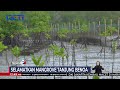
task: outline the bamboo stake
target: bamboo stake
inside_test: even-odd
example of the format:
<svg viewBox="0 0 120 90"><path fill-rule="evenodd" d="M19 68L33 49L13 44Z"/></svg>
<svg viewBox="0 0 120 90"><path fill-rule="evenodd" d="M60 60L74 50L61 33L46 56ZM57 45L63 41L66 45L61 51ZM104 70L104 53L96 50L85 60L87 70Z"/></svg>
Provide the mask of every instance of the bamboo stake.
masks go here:
<svg viewBox="0 0 120 90"><path fill-rule="evenodd" d="M68 28L67 27L66 23L62 24L64 25L64 29Z"/></svg>
<svg viewBox="0 0 120 90"><path fill-rule="evenodd" d="M58 30L59 32L60 29L60 24L59 23L57 24Z"/></svg>
<svg viewBox="0 0 120 90"><path fill-rule="evenodd" d="M77 29L76 25L76 21L75 24L75 29Z"/></svg>
<svg viewBox="0 0 120 90"><path fill-rule="evenodd" d="M81 35L80 23L80 21L78 21L78 23L79 35Z"/></svg>
<svg viewBox="0 0 120 90"><path fill-rule="evenodd" d="M120 18L118 18L118 38L119 36L119 25L120 21L119 23Z"/></svg>
<svg viewBox="0 0 120 90"><path fill-rule="evenodd" d="M89 25L88 37L90 34L89 35L90 31L90 20L89 23L88 27Z"/></svg>
<svg viewBox="0 0 120 90"><path fill-rule="evenodd" d="M95 32L95 22L93 22L94 28L94 37L96 33Z"/></svg>
<svg viewBox="0 0 120 90"><path fill-rule="evenodd" d="M78 27L80 31L80 21L78 21Z"/></svg>
<svg viewBox="0 0 120 90"><path fill-rule="evenodd" d="M64 28L64 22L62 25L62 28Z"/></svg>
<svg viewBox="0 0 120 90"><path fill-rule="evenodd" d="M114 56L115 54L113 52L113 57L112 68L112 73L113 73L114 61ZM112 18L110 21L111 23L111 28L112 26ZM112 43L113 41L111 42L112 50L113 48ZM112 32L111 30L111 35L109 36L112 36ZM113 80L113 75L112 78ZM111 37L111 39L112 39L112 38Z"/></svg>
<svg viewBox="0 0 120 90"><path fill-rule="evenodd" d="M50 28L52 28L52 22L50 25Z"/></svg>
<svg viewBox="0 0 120 90"><path fill-rule="evenodd" d="M100 20L98 23L99 28L98 26L98 30L99 34L101 33L100 24ZM100 39L101 41L101 37L100 35ZM101 46L101 42L100 40L100 44Z"/></svg>
<svg viewBox="0 0 120 90"><path fill-rule="evenodd" d="M55 31L57 31L57 27L56 24L54 25Z"/></svg>
<svg viewBox="0 0 120 90"><path fill-rule="evenodd" d="M52 35L55 30L54 24L52 24L52 30L53 28L52 32L53 30Z"/></svg>
<svg viewBox="0 0 120 90"><path fill-rule="evenodd" d="M105 38L106 36L106 19L104 20L105 26Z"/></svg>
<svg viewBox="0 0 120 90"><path fill-rule="evenodd" d="M99 26L99 31L101 34L100 24L100 20L98 24Z"/></svg>
<svg viewBox="0 0 120 90"><path fill-rule="evenodd" d="M111 24L111 28L112 26L112 19L110 20ZM112 36L112 31L111 29L111 34L110 35ZM112 41L111 43L111 48L112 46ZM110 38L112 39L112 37Z"/></svg>
<svg viewBox="0 0 120 90"><path fill-rule="evenodd" d="M71 23L69 21L68 25L69 23L68 27L69 25L69 30L71 30L71 26L70 28Z"/></svg>
<svg viewBox="0 0 120 90"><path fill-rule="evenodd" d="M106 40L106 19L104 20L105 26L105 40L104 51L104 65L105 63L105 52Z"/></svg>
<svg viewBox="0 0 120 90"><path fill-rule="evenodd" d="M119 25L120 21L119 23L120 18L118 18L118 47L119 45L119 35L120 37L119 32Z"/></svg>
<svg viewBox="0 0 120 90"><path fill-rule="evenodd" d="M112 18L111 20L111 28L112 26ZM111 33L112 35L112 30Z"/></svg>
<svg viewBox="0 0 120 90"><path fill-rule="evenodd" d="M50 27L52 30L53 33L53 26L51 22Z"/></svg>

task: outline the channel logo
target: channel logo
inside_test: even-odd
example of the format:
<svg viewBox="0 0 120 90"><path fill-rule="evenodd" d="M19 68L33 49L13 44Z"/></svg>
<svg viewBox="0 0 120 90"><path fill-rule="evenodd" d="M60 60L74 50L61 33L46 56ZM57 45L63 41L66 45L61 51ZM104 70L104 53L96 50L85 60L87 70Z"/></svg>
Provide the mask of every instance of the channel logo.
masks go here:
<svg viewBox="0 0 120 90"><path fill-rule="evenodd" d="M26 60L23 60L19 62L11 62L12 65L25 65L26 64Z"/></svg>
<svg viewBox="0 0 120 90"><path fill-rule="evenodd" d="M6 18L7 21L23 21L24 19L24 15L7 15Z"/></svg>

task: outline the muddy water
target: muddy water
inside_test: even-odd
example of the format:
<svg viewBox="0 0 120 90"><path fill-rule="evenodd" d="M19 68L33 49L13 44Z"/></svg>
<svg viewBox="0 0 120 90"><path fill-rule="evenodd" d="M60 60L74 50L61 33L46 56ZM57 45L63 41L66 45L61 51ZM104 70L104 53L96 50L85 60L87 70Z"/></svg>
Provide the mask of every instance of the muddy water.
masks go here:
<svg viewBox="0 0 120 90"><path fill-rule="evenodd" d="M99 53L101 49L101 47L99 46L90 46L89 44L88 49L86 52L84 49L80 48L81 44L77 44L77 47L75 47L75 54L76 66L90 66L94 67L96 62L96 61L100 61L102 66L106 69L102 71L105 72L110 72L111 74L112 70L113 57L113 53L112 55L110 48L106 47L105 50L106 48L105 56L105 60L104 57L104 52L103 52L99 54ZM60 79L87 79L87 78L87 76L57 76L56 77L50 76L37 76L37 79L55 79L53 78ZM52 52L48 52L50 53L50 58L49 56L48 61L44 62L46 63L45 66L62 66L62 62L61 58L57 57L56 58L55 56L53 61L53 56ZM66 58L64 61L64 65L67 66L74 66L72 60L72 51L71 47L72 48L70 44L65 42L64 41L64 45L68 48L65 49L67 49L69 53L68 62ZM113 71L116 72L120 72L120 50L117 50L115 55ZM4 52L2 56L0 56L0 72L7 71L8 71L8 67L5 60L5 54ZM36 79L36 77L34 76L21 76L17 77L13 76L5 77L7 76L1 76L0 78L11 79ZM7 52L7 57L9 61L9 64L11 61L15 61L15 57L13 56L12 55L10 51ZM32 61L30 56L26 56L27 62L26 66L35 66ZM45 49L41 50L40 52L36 53L35 52L35 56L38 56L43 55L43 60L45 60ZM108 79L112 77L110 76L102 76L99 78L104 79ZM112 78L117 79L119 79L120 77L120 76L115 76ZM56 44L60 46L60 42L55 41ZM24 59L24 56L20 56L19 58L19 62L23 57ZM92 79L92 76L89 76L88 78L91 79ZM87 55L87 59L86 57ZM92 72L94 72L93 70Z"/></svg>

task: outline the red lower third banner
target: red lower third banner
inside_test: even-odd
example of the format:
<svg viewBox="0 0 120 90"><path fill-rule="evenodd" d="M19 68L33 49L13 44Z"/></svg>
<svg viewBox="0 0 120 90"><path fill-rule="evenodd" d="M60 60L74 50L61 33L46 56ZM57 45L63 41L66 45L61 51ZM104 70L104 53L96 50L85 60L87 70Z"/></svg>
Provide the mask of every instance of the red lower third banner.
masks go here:
<svg viewBox="0 0 120 90"><path fill-rule="evenodd" d="M10 73L8 72L0 72L0 76L10 76Z"/></svg>
<svg viewBox="0 0 120 90"><path fill-rule="evenodd" d="M8 66L8 72L0 72L0 76L10 76L10 71Z"/></svg>
<svg viewBox="0 0 120 90"><path fill-rule="evenodd" d="M21 76L21 73L10 73L10 68L8 68L8 72L0 72L0 76Z"/></svg>
<svg viewBox="0 0 120 90"><path fill-rule="evenodd" d="M21 73L14 73L4 72L0 72L0 76L21 76Z"/></svg>

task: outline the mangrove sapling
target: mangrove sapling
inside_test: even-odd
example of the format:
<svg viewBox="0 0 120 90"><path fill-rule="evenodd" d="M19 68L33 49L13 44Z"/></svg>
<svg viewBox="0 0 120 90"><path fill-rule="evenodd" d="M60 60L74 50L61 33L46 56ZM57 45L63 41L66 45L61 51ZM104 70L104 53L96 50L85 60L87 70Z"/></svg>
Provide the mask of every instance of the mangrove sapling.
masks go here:
<svg viewBox="0 0 120 90"><path fill-rule="evenodd" d="M12 46L13 42L14 35L13 34L9 37L11 38L11 49L13 45ZM11 55L12 57L12 63L13 61L13 54Z"/></svg>
<svg viewBox="0 0 120 90"><path fill-rule="evenodd" d="M65 48L65 49L67 53L67 58L68 56L68 54L67 49L66 49L64 44L62 40L68 37L66 36L69 34L69 30L65 28L62 29L57 32L57 34L61 42L61 48ZM64 65L64 57L62 57L62 65ZM67 59L67 64L68 62L68 57Z"/></svg>
<svg viewBox="0 0 120 90"><path fill-rule="evenodd" d="M5 46L1 41L0 43L0 53L2 53L5 49L6 51L7 54L7 50L6 49L9 47ZM7 58L7 55L6 57L6 62L8 63L8 67L9 65Z"/></svg>
<svg viewBox="0 0 120 90"><path fill-rule="evenodd" d="M49 54L48 48L46 48L45 51L46 56L46 60L45 60L47 63L48 65L48 59L50 55ZM45 33L45 38L50 41L51 39L51 35L47 33Z"/></svg>
<svg viewBox="0 0 120 90"><path fill-rule="evenodd" d="M64 57L66 56L65 51L65 49L60 47L56 45L50 45L49 50L53 51L53 53L54 55L62 58L62 65L64 65L63 60L64 62Z"/></svg>
<svg viewBox="0 0 120 90"><path fill-rule="evenodd" d="M66 56L64 48L62 48L56 45L52 45L52 43L49 47L49 50L53 52L53 55L57 57L61 57L62 59L62 67L64 64L64 57ZM54 78L55 78L55 77L54 76Z"/></svg>
<svg viewBox="0 0 120 90"><path fill-rule="evenodd" d="M45 63L43 59L42 61L42 55L38 57L36 57L33 55L32 54L32 59L33 63L37 66L44 66ZM36 78L37 80L37 75Z"/></svg>
<svg viewBox="0 0 120 90"><path fill-rule="evenodd" d="M12 54L16 57L16 61L17 61L21 53L21 49L17 46L15 46L15 47L11 49Z"/></svg>
<svg viewBox="0 0 120 90"><path fill-rule="evenodd" d="M72 46L72 52L73 50L72 55L72 62L74 62L74 66L76 66L75 53L75 51L76 39L72 39L70 42L70 43Z"/></svg>
<svg viewBox="0 0 120 90"><path fill-rule="evenodd" d="M104 63L105 61L105 52L106 42L106 38L107 36L111 36L118 30L116 28L112 26L107 26L106 28L106 20L105 23L105 31L101 33L100 32L100 36L103 36L105 39L104 52ZM100 52L102 51L103 47L102 45L102 48Z"/></svg>
<svg viewBox="0 0 120 90"><path fill-rule="evenodd" d="M12 54L16 57L16 61L17 61L20 55L21 51L21 49L17 46L15 46L15 47L11 49ZM17 80L17 75L16 78ZM17 66L17 65L16 64L16 66Z"/></svg>
<svg viewBox="0 0 120 90"><path fill-rule="evenodd" d="M114 63L116 50L117 50L117 41L113 41L112 44L112 51L113 57L112 68L112 72L113 74ZM112 78L113 80L113 75Z"/></svg>
<svg viewBox="0 0 120 90"><path fill-rule="evenodd" d="M83 33L87 33L89 30L89 26L86 24L82 24L80 29ZM83 42L85 48L87 48L87 39L86 36Z"/></svg>

